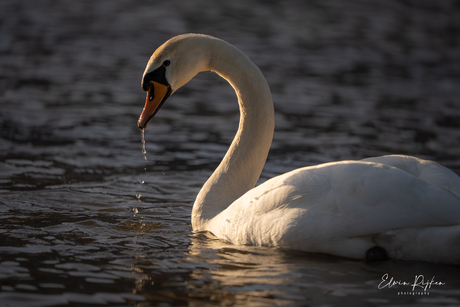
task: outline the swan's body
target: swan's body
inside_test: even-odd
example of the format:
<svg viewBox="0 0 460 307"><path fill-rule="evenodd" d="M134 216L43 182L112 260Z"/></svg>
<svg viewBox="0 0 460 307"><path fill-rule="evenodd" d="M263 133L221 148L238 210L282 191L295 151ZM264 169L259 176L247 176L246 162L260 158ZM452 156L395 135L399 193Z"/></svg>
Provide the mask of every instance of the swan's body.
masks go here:
<svg viewBox="0 0 460 307"><path fill-rule="evenodd" d="M144 74L142 87L148 92L146 105L138 123L143 130L169 95L192 79L198 72L210 70L217 72L233 86L237 94L241 115L239 128L229 149L221 163L199 192L192 210L192 226L195 231L209 231L218 237L236 244L264 245L331 254L362 260L373 246L384 248L390 257L395 258L460 264L460 178L451 171L434 162L406 156L385 156L356 161L342 161L298 169L271 179L254 188L261 172L271 144L274 128L274 111L269 87L260 70L241 52L233 46L214 37L192 34L176 36L164 44L152 55Z"/></svg>

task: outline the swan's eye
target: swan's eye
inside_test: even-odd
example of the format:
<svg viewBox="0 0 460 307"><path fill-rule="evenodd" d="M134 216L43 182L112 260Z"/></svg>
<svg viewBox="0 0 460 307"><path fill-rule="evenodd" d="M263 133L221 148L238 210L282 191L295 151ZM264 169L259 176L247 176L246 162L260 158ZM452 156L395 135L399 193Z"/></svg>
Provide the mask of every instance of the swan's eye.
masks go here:
<svg viewBox="0 0 460 307"><path fill-rule="evenodd" d="M170 60L166 60L163 62L163 66L165 66L165 67L170 65Z"/></svg>

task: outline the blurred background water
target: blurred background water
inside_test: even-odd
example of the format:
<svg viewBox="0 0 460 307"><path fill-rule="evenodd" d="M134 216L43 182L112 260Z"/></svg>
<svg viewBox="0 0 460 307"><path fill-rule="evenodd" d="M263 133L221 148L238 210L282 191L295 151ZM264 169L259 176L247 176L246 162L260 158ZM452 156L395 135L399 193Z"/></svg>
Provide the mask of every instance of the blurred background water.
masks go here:
<svg viewBox="0 0 460 307"><path fill-rule="evenodd" d="M203 73L171 97L146 130L147 161L143 158L140 132L136 124L145 99L139 83L150 54L169 37L188 32L198 32L217 36L237 46L259 66L270 83L276 110L276 129L272 149L260 181L299 167L337 160L356 159L387 154L406 154L437 161L460 174L460 1L394 0L360 1L319 0L149 1L106 0L98 1L47 1L1 0L0 13L0 306L328 306L345 304L352 306L460 306L460 267L447 265L394 261L371 264L334 257L267 248L229 245L205 233L191 232L190 211L197 192L223 156L236 131L239 115L233 88L215 74ZM417 275L445 283L422 295L410 295L411 287L379 287L385 272L396 280L412 282Z"/></svg>

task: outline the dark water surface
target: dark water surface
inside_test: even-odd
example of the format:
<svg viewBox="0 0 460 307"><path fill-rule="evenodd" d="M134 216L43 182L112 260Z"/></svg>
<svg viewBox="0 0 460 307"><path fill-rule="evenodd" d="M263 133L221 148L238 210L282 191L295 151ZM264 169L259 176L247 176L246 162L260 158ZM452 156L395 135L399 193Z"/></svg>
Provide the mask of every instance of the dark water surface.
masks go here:
<svg viewBox="0 0 460 307"><path fill-rule="evenodd" d="M171 97L146 130L147 162L143 157L140 133L135 124L145 101L139 83L149 55L163 42L178 33L199 32L218 36L238 46L262 69L272 89L276 111L275 139L261 181L301 166L337 160L356 159L385 154L407 154L434 160L460 173L460 1L357 1L322 0L314 1L128 1L45 1L1 0L0 11L0 306L346 306L460 306L460 267L414 262L389 261L373 264L332 257L267 248L229 245L205 233L192 233L189 214L197 192L223 156L238 126L238 110L233 89L215 74L203 73ZM411 283L419 276L442 283L426 290L405 285L389 287L382 279Z"/></svg>

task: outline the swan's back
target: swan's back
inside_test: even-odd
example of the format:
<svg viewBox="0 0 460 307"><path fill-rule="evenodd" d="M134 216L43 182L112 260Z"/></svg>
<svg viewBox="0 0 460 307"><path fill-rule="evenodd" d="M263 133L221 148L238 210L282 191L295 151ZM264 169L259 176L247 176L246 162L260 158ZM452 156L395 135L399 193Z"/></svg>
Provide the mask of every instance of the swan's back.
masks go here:
<svg viewBox="0 0 460 307"><path fill-rule="evenodd" d="M460 198L460 177L452 171L436 162L428 160L425 160L409 156L397 155L388 155L390 156L385 156L363 159L362 161L381 163L398 168L406 172L431 184L451 192Z"/></svg>

